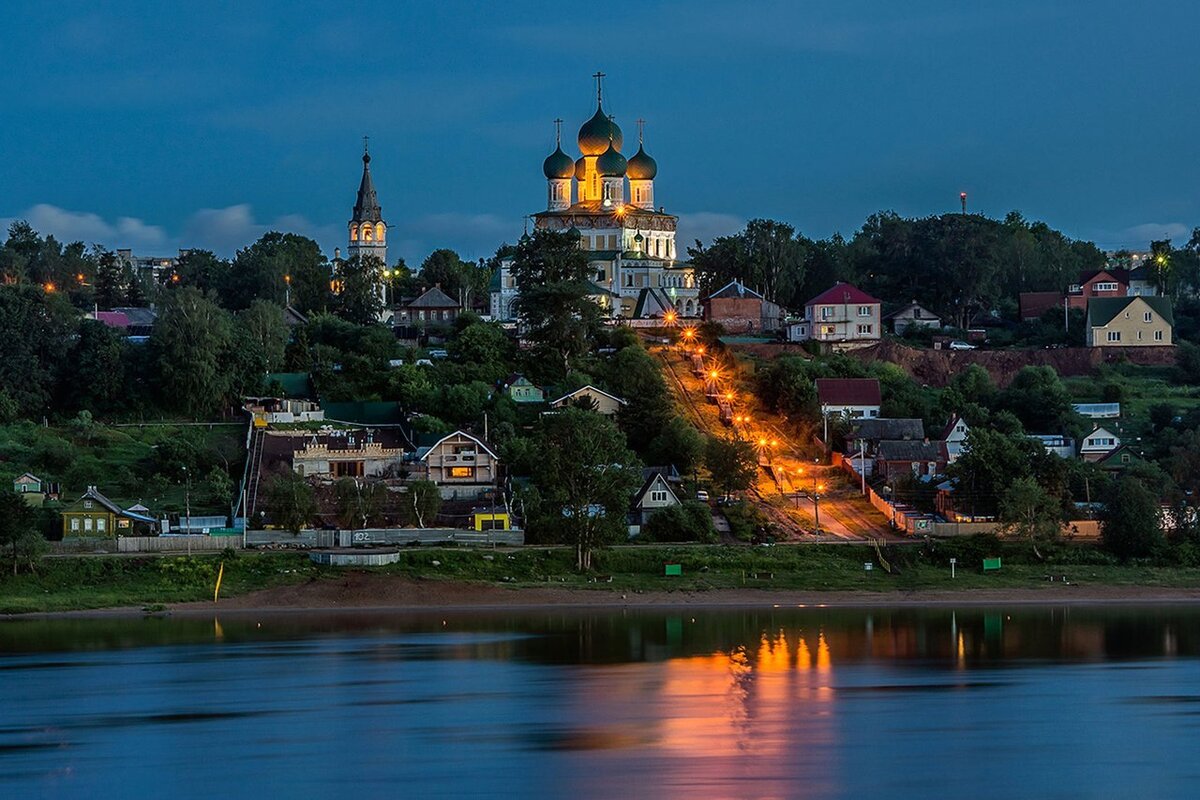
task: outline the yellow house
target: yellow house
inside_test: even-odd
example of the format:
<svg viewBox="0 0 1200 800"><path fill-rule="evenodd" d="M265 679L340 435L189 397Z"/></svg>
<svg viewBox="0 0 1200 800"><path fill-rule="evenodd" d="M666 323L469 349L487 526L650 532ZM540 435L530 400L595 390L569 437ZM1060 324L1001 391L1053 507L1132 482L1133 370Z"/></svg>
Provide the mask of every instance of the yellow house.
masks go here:
<svg viewBox="0 0 1200 800"><path fill-rule="evenodd" d="M571 406L590 408L603 416L615 416L623 405L627 405L627 401L590 385L588 385L550 402L551 408L559 409Z"/></svg>
<svg viewBox="0 0 1200 800"><path fill-rule="evenodd" d="M1087 307L1087 345L1093 347L1172 346L1173 316L1170 300L1164 297L1144 296L1090 298Z"/></svg>
<svg viewBox="0 0 1200 800"><path fill-rule="evenodd" d="M143 528L154 524L154 518L131 511L122 510L119 506L99 492L95 486L89 486L84 495L64 508L62 514L64 538L71 537L110 537L135 535L135 526Z"/></svg>

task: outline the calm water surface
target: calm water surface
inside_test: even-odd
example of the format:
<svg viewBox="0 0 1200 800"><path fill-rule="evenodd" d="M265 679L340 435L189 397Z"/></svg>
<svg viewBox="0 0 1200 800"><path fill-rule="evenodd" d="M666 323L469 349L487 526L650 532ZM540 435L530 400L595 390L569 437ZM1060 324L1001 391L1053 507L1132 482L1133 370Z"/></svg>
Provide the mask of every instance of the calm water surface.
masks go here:
<svg viewBox="0 0 1200 800"><path fill-rule="evenodd" d="M1200 797L1200 608L1081 608L992 610L797 610L758 612L463 614L444 616L291 614L194 619L65 620L0 622L0 798L486 797L823 798Z"/></svg>

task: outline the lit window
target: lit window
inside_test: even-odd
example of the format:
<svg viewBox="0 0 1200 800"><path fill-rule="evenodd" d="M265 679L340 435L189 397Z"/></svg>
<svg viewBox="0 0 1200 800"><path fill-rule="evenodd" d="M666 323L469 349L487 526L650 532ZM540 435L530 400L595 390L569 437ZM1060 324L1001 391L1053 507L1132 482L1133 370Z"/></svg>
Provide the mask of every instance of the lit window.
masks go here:
<svg viewBox="0 0 1200 800"><path fill-rule="evenodd" d="M106 520L102 519L96 519L96 530L99 532L104 532L106 529Z"/></svg>
<svg viewBox="0 0 1200 800"><path fill-rule="evenodd" d="M464 467L460 466L450 468L450 477L455 478L469 478L473 477L473 471L471 467Z"/></svg>

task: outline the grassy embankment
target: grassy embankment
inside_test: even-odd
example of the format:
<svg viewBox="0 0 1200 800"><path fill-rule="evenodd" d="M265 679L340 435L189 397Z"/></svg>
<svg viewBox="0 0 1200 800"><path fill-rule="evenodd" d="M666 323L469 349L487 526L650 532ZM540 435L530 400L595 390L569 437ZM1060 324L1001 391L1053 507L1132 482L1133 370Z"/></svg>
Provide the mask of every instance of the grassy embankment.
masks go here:
<svg viewBox="0 0 1200 800"><path fill-rule="evenodd" d="M29 422L0 425L0 480L6 484L25 471L33 472L44 480L62 484L64 503L75 500L91 484L122 506L141 501L157 512L183 509L185 502L186 482L182 468L186 463L191 471L191 503L196 514L223 507L213 503L205 481L214 467L239 478L244 455L242 444L245 427L244 422L192 425L165 423L112 426L96 423L85 427L71 424L45 427Z"/></svg>
<svg viewBox="0 0 1200 800"><path fill-rule="evenodd" d="M483 583L514 588L541 586L627 592L654 591L705 591L748 588L779 590L897 592L924 590L957 590L965 593L979 589L1032 589L1049 586L1047 574L1064 575L1076 586L1142 586L1172 588L1200 586L1200 569L1146 564L1118 565L1090 547L1060 548L1053 564L1036 562L1021 545L990 546L968 541L938 543L932 548L890 548L885 554L900 570L891 576L878 567L868 573L862 565L877 558L869 547L841 545L761 548L717 546L650 546L609 549L596 554L596 577L574 574L571 550L532 548L508 551L441 549L403 551L400 563L369 571L413 578ZM97 557L44 559L36 575L0 576L0 612L15 613L129 606L157 608L163 604L211 599L220 555L185 557ZM304 553L242 553L227 559L221 597L313 580L336 579L341 570L313 565ZM1006 563L1000 572L982 574L979 557L984 551L1003 555ZM664 577L663 564L681 563L683 576ZM958 577L951 581L948 558L958 557Z"/></svg>

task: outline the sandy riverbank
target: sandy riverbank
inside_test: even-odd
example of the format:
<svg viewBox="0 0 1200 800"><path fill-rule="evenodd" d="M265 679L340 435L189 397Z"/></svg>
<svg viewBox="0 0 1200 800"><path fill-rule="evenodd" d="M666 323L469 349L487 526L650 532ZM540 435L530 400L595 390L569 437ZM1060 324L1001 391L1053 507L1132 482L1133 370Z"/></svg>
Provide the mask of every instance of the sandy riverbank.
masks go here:
<svg viewBox="0 0 1200 800"><path fill-rule="evenodd" d="M257 591L215 602L169 604L165 610L171 614L196 615L345 610L381 611L522 610L532 611L569 608L599 610L693 608L720 609L758 609L778 607L866 607L999 606L1051 604L1137 604L1200 603L1200 588L1176 588L1072 584L1020 589L884 591L879 592L748 589L633 592L603 588L509 587L438 580L423 580L366 573L349 573L339 578ZM118 608L15 616L26 618L33 616L76 617L144 615L143 608Z"/></svg>

